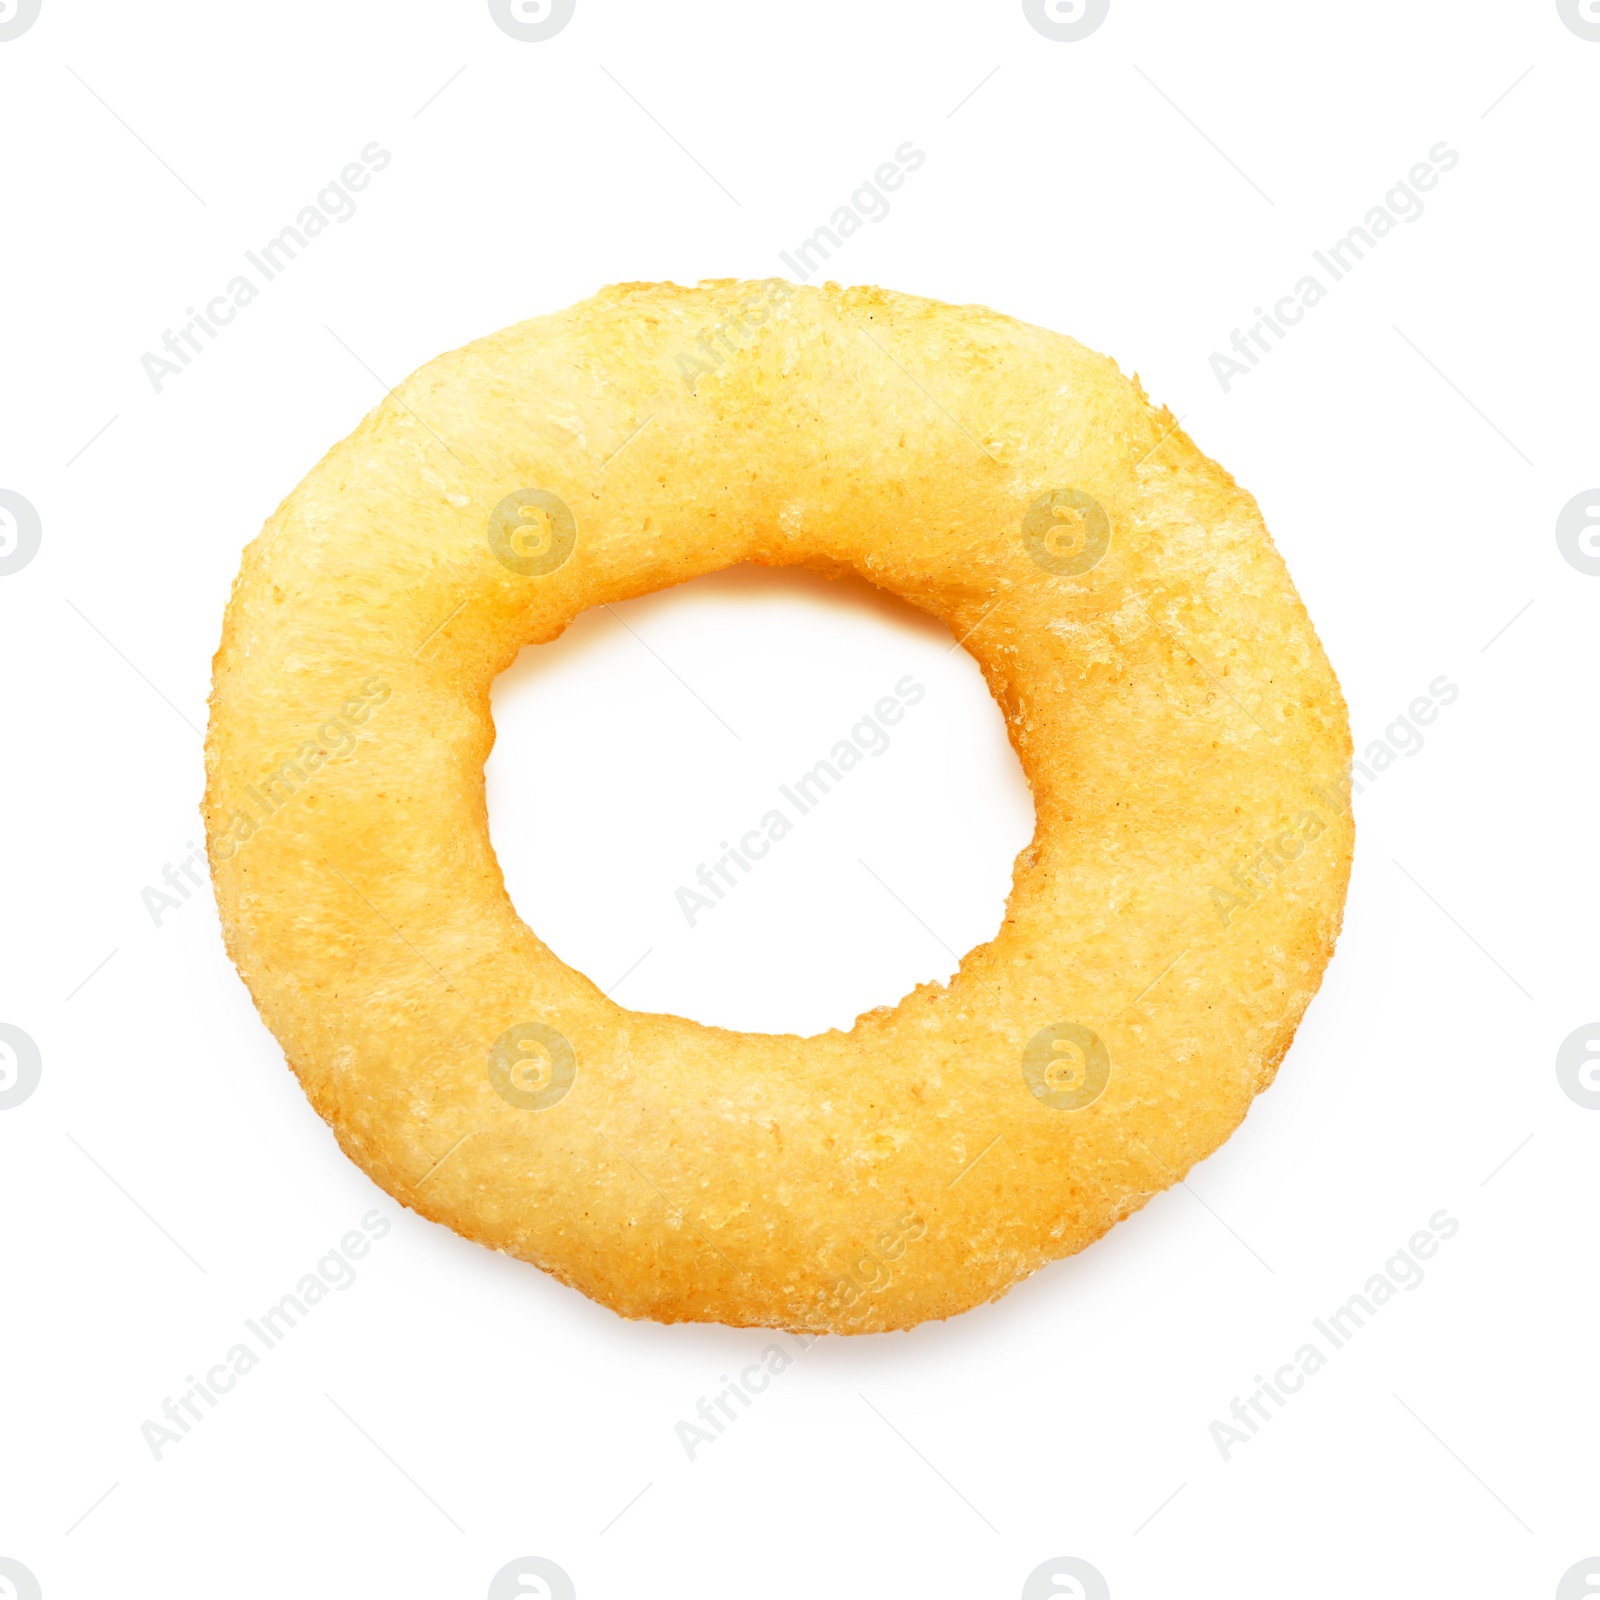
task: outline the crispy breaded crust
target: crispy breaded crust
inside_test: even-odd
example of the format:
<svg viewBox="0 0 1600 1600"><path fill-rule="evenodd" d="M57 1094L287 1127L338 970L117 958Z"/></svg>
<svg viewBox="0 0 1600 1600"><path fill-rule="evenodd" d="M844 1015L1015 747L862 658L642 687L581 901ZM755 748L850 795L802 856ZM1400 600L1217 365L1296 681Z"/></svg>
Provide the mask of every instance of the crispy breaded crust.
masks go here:
<svg viewBox="0 0 1600 1600"><path fill-rule="evenodd" d="M992 313L869 289L719 282L694 288L627 284L437 358L411 376L311 471L246 550L215 661L204 815L227 947L310 1098L349 1156L400 1202L464 1235L534 1263L625 1316L848 1332L902 1328L972 1308L1098 1237L1222 1143L1275 1073L1335 946L1351 857L1348 723L1338 685L1254 502L1110 361L1069 339ZM1038 832L1019 858L1001 932L966 955L956 976L818 1037L743 1034L623 1008L554 956L513 910L488 838L483 769L493 740L489 686L525 643L556 638L579 612L744 561L855 573L942 619L982 666L1033 790Z"/></svg>

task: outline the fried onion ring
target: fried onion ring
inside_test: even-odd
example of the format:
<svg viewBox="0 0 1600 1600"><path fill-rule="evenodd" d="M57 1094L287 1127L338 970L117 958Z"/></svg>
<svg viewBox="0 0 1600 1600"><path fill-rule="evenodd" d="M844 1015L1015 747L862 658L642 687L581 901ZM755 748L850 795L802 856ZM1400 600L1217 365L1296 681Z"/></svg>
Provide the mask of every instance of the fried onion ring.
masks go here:
<svg viewBox="0 0 1600 1600"><path fill-rule="evenodd" d="M1109 360L1064 337L992 313L874 290L717 281L697 288L628 284L437 358L404 382L304 479L245 552L216 659L207 752L206 834L228 949L306 1092L349 1156L401 1203L469 1238L532 1263L625 1316L852 1333L900 1328L970 1309L1100 1236L1222 1144L1275 1074L1334 949L1352 854L1347 716L1336 680L1254 502ZM526 644L555 638L586 608L649 593L741 561L858 575L942 620L980 663L1033 792L1038 830L1018 859L1002 927L952 977L817 1037L741 1033L623 1008L557 958L516 914L490 844L485 797L492 682Z"/></svg>

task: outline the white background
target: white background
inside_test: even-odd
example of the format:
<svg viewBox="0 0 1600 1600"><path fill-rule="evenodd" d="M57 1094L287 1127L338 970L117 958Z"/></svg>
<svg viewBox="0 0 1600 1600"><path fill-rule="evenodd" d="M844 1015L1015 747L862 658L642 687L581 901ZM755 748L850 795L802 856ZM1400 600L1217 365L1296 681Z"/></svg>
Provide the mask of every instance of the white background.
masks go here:
<svg viewBox="0 0 1600 1600"><path fill-rule="evenodd" d="M4 212L0 483L38 508L41 553L0 582L6 812L0 1017L38 1042L41 1085L0 1119L0 1547L53 1600L74 1596L480 1596L513 1557L557 1561L583 1596L1015 1595L1049 1557L1091 1561L1116 1597L1551 1596L1572 1564L1598 1553L1595 1230L1600 1116L1561 1092L1556 1047L1596 1016L1595 631L1600 585L1558 553L1556 514L1597 480L1594 125L1600 54L1546 3L1328 7L1121 0L1087 40L1051 42L1011 3L766 5L584 0L558 38L514 42L479 3L45 4L34 27L0 47ZM1443 674L1460 695L1359 800L1356 866L1340 949L1276 1084L1220 1153L1101 1242L978 1312L902 1335L819 1342L691 1463L673 1428L773 1335L631 1323L399 1209L343 1158L299 1091L224 955L208 890L154 923L140 896L195 843L209 665L241 548L312 463L403 375L438 352L616 281L767 275L906 139L928 158L826 273L1010 312L1110 352L1257 496L1347 692L1359 751ZM897 998L993 932L1032 810L995 706L944 631L860 587L736 571L581 621L497 686L492 825L518 907L560 953L629 1003L745 1027L815 1031ZM695 929L672 891L908 671L929 689L895 740ZM140 1430L374 1206L393 1222L349 1291L333 1294L159 1462ZM374 139L393 155L358 202L158 395L139 360ZM1461 158L1406 222L1226 395L1208 359L1443 139ZM1224 1461L1208 1430L1442 1207L1460 1232L1261 1432Z"/></svg>

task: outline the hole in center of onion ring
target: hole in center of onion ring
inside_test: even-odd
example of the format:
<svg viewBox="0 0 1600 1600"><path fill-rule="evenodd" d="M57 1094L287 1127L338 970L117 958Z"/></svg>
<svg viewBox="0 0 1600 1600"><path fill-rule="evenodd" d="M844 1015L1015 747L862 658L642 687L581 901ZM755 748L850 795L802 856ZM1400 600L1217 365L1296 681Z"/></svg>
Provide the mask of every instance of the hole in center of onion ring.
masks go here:
<svg viewBox="0 0 1600 1600"><path fill-rule="evenodd" d="M486 772L491 837L517 911L554 952L626 1006L747 1031L816 1034L898 1001L919 983L947 981L965 952L997 934L1017 855L1034 833L1033 803L1000 714L975 663L941 623L855 578L833 582L804 571L738 567L632 601L583 613L556 642L529 646L492 689L497 738Z"/></svg>

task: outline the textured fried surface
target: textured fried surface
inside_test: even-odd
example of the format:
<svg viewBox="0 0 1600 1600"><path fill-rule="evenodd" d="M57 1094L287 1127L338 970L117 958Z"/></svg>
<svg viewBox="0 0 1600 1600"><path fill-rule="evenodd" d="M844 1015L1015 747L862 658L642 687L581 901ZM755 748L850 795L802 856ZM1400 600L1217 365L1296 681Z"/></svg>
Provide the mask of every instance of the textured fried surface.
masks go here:
<svg viewBox="0 0 1600 1600"><path fill-rule="evenodd" d="M626 1316L852 1332L906 1327L990 1300L1045 1263L1083 1248L1220 1145L1274 1075L1334 947L1349 869L1353 828L1338 785L1351 753L1341 692L1253 500L1107 360L1069 339L995 314L875 290L724 283L622 286L440 357L407 379L305 478L246 551L215 662L204 809L227 947L312 1102L350 1157L401 1203L482 1243L528 1260ZM855 573L942 619L981 664L1033 790L1038 832L1018 859L1003 927L952 978L815 1038L737 1033L622 1008L554 956L513 910L488 839L484 788L492 681L527 642L553 639L585 608L658 589L742 561ZM553 573L523 577L495 558L485 532L495 506L525 487L552 491L575 513L576 548ZM531 1021L559 1030L578 1059L572 1090L546 1110L519 1109L497 1093L485 1065L498 1038ZM1099 1035L1112 1062L1108 1087L1082 1110L1055 1110L1031 1093L1021 1063L1030 1039L1066 1021ZM1067 487L1094 497L1110 519L1110 551L1087 573L1058 577L1031 557L1021 524L1039 497Z"/></svg>

